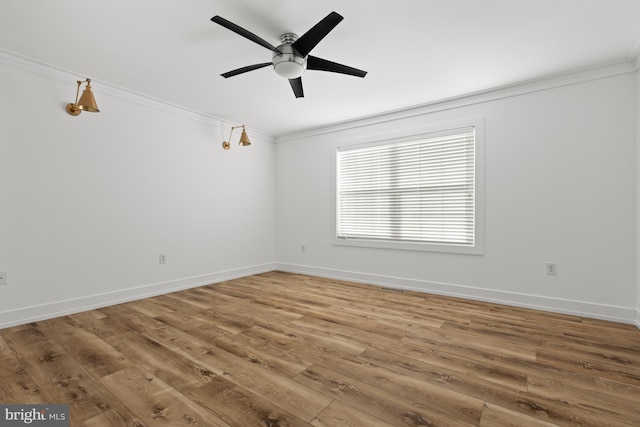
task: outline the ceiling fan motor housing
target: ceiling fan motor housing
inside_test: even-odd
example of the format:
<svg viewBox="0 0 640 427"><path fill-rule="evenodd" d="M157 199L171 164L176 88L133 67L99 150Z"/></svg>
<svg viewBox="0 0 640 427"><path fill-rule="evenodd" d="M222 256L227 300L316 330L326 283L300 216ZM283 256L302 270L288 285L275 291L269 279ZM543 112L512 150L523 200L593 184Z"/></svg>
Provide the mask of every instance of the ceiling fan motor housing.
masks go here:
<svg viewBox="0 0 640 427"><path fill-rule="evenodd" d="M299 37L292 33L286 33L281 36L282 44L276 48L282 53L274 52L272 59L274 68L277 74L288 79L295 79L300 77L304 74L306 67L306 58L302 56L292 47L292 43Z"/></svg>

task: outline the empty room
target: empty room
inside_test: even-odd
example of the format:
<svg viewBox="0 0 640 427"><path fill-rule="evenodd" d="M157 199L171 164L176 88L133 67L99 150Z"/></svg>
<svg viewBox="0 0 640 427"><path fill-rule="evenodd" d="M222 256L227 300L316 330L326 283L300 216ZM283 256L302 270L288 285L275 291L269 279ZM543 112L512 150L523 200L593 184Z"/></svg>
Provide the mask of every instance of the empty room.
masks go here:
<svg viewBox="0 0 640 427"><path fill-rule="evenodd" d="M329 427L450 426L640 426L640 3L636 0L401 0L397 1L189 0L86 1L4 0L0 4L0 426L86 427L135 426Z"/></svg>

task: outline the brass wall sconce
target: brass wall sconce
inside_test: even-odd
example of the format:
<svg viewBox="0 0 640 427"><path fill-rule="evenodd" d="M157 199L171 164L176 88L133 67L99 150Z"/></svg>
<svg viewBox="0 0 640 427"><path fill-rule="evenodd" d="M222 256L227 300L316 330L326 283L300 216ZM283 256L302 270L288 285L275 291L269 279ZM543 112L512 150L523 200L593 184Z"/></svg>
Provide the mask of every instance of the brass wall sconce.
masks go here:
<svg viewBox="0 0 640 427"><path fill-rule="evenodd" d="M246 132L245 125L240 125L242 126L236 126L231 128L231 130L230 135L228 140L223 142L222 146L224 150L229 150L230 148L230 142L232 134L235 129L241 128L243 129L238 144L242 146L247 146L251 145L251 143Z"/></svg>
<svg viewBox="0 0 640 427"><path fill-rule="evenodd" d="M91 80L88 78L83 81L78 80L77 82L78 86L75 101L76 102L67 104L66 110L70 115L75 116L79 115L83 111L95 112L99 112L92 90L90 83ZM80 99L78 99L81 83L86 83L86 86Z"/></svg>

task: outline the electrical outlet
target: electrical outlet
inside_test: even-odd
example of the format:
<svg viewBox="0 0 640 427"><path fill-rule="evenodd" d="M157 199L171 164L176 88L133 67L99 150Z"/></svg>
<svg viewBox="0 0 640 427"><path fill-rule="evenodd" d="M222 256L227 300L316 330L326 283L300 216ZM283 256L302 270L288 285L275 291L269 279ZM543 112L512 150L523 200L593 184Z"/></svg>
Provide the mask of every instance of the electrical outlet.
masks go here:
<svg viewBox="0 0 640 427"><path fill-rule="evenodd" d="M553 275L553 276L557 275L557 263L553 262L547 262L546 265L546 274L549 275Z"/></svg>
<svg viewBox="0 0 640 427"><path fill-rule="evenodd" d="M159 254L159 264L166 264L167 261L166 254Z"/></svg>
<svg viewBox="0 0 640 427"><path fill-rule="evenodd" d="M0 285L6 285L7 283L7 272L5 271L0 271Z"/></svg>

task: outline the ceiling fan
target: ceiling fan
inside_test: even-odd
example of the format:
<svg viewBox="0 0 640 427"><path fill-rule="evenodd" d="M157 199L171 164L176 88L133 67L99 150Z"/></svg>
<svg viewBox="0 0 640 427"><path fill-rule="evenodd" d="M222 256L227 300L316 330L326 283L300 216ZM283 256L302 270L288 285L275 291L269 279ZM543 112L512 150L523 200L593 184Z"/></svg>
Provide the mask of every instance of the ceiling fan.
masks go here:
<svg viewBox="0 0 640 427"><path fill-rule="evenodd" d="M304 97L302 81L301 77L306 70L317 70L338 73L360 77L364 77L368 72L351 67L313 56L308 53L344 18L336 12L332 12L301 36L291 33L281 34L281 44L277 47L247 30L217 15L210 20L266 48L273 52L272 61L255 64L243 67L221 74L221 76L227 78L272 65L277 74L288 79L296 98Z"/></svg>

